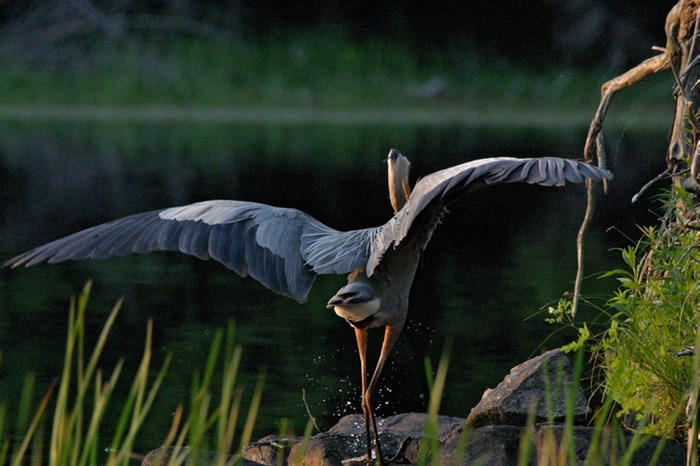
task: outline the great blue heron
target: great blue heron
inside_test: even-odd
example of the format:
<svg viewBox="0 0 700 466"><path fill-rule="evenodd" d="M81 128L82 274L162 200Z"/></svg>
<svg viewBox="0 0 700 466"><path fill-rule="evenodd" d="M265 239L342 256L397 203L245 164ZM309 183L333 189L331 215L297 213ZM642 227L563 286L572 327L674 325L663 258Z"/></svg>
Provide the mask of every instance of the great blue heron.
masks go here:
<svg viewBox="0 0 700 466"><path fill-rule="evenodd" d="M395 214L387 223L378 227L343 232L334 230L299 210L241 201L217 200L137 214L87 229L38 247L4 262L4 266L34 265L41 262L56 263L72 259L98 259L135 253L147 253L158 250L178 251L204 259L217 260L243 277L250 276L277 293L304 303L318 274L349 274L348 281L328 302L328 307L354 327L361 365L362 401L367 447L366 462L372 462L372 432L378 461L383 461L372 403L372 395L388 356L404 325L408 309L409 292L421 254L450 201L476 187L500 183L524 182L548 186L561 186L567 182L580 183L586 178L596 181L612 178L609 172L585 163L558 158L519 159L515 158L488 158L462 164L436 172L419 180L411 193L408 180L410 162L399 152L392 149L388 157L388 175L390 198ZM367 353L368 330L384 327L384 338L377 364L368 384Z"/></svg>

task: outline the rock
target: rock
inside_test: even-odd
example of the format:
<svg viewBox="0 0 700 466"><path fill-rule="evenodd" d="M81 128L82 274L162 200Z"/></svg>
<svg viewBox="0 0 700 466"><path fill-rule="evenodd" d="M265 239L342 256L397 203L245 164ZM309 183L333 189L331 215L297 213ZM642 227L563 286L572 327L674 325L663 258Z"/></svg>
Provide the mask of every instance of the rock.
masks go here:
<svg viewBox="0 0 700 466"><path fill-rule="evenodd" d="M486 390L480 402L471 411L467 419L467 424L475 428L487 425L500 425L525 426L531 409L535 408L535 422L559 422L564 420L567 392L571 386L573 375L573 368L567 356L559 349L554 349L525 362L513 368L500 384L494 389ZM590 412L582 389L577 387L574 413L575 421L582 421Z"/></svg>
<svg viewBox="0 0 700 466"><path fill-rule="evenodd" d="M461 465L505 466L522 464L519 459L526 428L515 426L494 425L471 429L457 429L446 439L440 453L440 464ZM633 440L634 434L629 432L624 434L616 449L605 443L600 445L602 456L589 457L594 439L604 437L605 433L596 432L593 427L573 426L573 440L565 445L573 445L575 463L569 463L568 458L569 451L561 449L564 432L564 426L560 424L552 425L536 425L530 444L529 460L524 464L596 464L605 465L620 464L622 455L626 453ZM659 466L681 465L685 463L685 447L672 440L666 440L665 444L661 444L662 439L654 437L643 437L641 445L635 452L630 463L641 465L652 464L652 458L659 447L663 449L655 464Z"/></svg>
<svg viewBox="0 0 700 466"><path fill-rule="evenodd" d="M162 447L149 452L142 461L141 466L165 466L171 464L177 464L185 466L191 464L195 464L199 466L215 465L222 464L218 455L216 452L200 450L194 450L186 446L181 448L171 447ZM260 466L260 464L252 461L244 460L236 463L245 466ZM226 461L232 460L234 456L226 455ZM177 459L171 459L173 455L178 455ZM191 460L195 457L195 461Z"/></svg>
<svg viewBox="0 0 700 466"><path fill-rule="evenodd" d="M346 416L326 432L315 435L307 442L303 442L292 447L288 460L290 465L318 466L325 465L341 466L343 460L360 457L366 453L364 419L362 415L357 414ZM428 414L416 413L408 413L377 419L383 453L387 460L398 454L406 461L413 463L418 459L425 434L426 424L429 418ZM464 425L464 419L438 415L438 431L437 440L440 446L451 433Z"/></svg>
<svg viewBox="0 0 700 466"><path fill-rule="evenodd" d="M141 466L154 466L167 465L173 455L174 449L172 448L158 448L145 455L144 459L142 461Z"/></svg>
<svg viewBox="0 0 700 466"><path fill-rule="evenodd" d="M622 443L618 442L618 448L612 450L606 445L599 446L604 450L597 453L602 456L588 457L592 454L591 445L596 436L600 438L606 434L596 433L594 427L574 426L571 444L573 444L576 464L599 464L604 465L619 464L622 456L633 442L634 434L629 432L625 433ZM635 452L628 464L643 465L652 464L652 459L658 448L663 448L663 453L659 455L654 464L661 466L674 466L686 464L686 448L673 440L665 439L665 444L661 444L664 439L653 437L644 436L640 439L642 444ZM568 454L568 451L561 452L559 446L561 445L565 430L563 425L541 425L536 427L536 431L533 438L537 459L536 464L548 464L557 463L556 459ZM615 458L610 456L616 452Z"/></svg>
<svg viewBox="0 0 700 466"><path fill-rule="evenodd" d="M271 435L263 438L246 446L243 451L243 456L246 460L261 464L268 466L286 466L288 457L293 446L302 441L303 437L281 437L277 435Z"/></svg>
<svg viewBox="0 0 700 466"><path fill-rule="evenodd" d="M381 434L385 433L396 436L405 436L418 437L423 436L429 416L423 413L409 413L395 415L384 418L377 418L378 426ZM365 431L363 414L353 414L342 417L334 426L330 428L328 432L341 433L348 435L364 436ZM444 416L438 416L439 437L444 437L463 425L465 420L463 418Z"/></svg>
<svg viewBox="0 0 700 466"><path fill-rule="evenodd" d="M514 426L495 425L471 429L460 428L455 430L446 439L440 454L439 464L447 464L457 466L477 464L481 466L505 466L518 464L520 441L523 429L522 427ZM532 460L524 464L536 464Z"/></svg>

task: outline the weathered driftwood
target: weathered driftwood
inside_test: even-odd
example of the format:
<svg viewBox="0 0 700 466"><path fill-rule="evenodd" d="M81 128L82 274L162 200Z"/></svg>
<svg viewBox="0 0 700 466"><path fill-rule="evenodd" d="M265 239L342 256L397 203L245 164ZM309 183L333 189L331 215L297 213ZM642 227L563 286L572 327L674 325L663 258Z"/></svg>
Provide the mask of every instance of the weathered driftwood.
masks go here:
<svg viewBox="0 0 700 466"><path fill-rule="evenodd" d="M670 140L666 156L666 170L643 187L640 193L659 180L669 176L674 177L674 183L696 194L700 194L700 141L698 137L700 125L700 116L698 112L700 101L700 53L697 42L698 16L698 8L700 0L680 0L668 13L665 24L666 43L664 47L653 47L660 53L645 60L638 65L605 83L601 88L601 100L589 128L584 148L584 157L589 160L596 160L599 166L603 167L607 165L603 132L604 121L612 99L616 93L639 82L651 74L671 69L675 80L674 96L676 104ZM588 207L577 238L578 268L574 293L574 303L572 313L576 312L583 274L583 237L592 217L595 204L594 186L588 182ZM695 213L683 212L685 218L695 218Z"/></svg>
<svg viewBox="0 0 700 466"><path fill-rule="evenodd" d="M584 149L585 158L597 159L600 165L606 165L603 138L603 125L612 97L618 92L639 82L650 74L670 69L675 79L674 96L676 104L668 150L665 156L668 173L675 178L675 182L679 185L689 186L693 192L700 193L699 174L700 176L700 141L698 137L700 132L700 46L697 42L697 30L700 19L698 15L700 0L680 0L670 11L667 16L665 25L666 41L665 48L654 48L662 52L648 59L631 69L607 82L601 88L601 101L590 125Z"/></svg>

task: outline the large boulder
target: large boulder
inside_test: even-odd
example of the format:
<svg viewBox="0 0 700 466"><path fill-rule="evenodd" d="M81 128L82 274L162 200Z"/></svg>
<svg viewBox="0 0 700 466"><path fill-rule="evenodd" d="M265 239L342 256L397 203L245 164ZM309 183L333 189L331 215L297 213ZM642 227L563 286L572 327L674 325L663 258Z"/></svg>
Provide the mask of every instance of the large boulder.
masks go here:
<svg viewBox="0 0 700 466"><path fill-rule="evenodd" d="M487 425L505 425L522 426L526 424L529 416L534 414L534 422L563 422L565 417L567 397L572 395L572 389L575 397L574 418L575 423L583 422L590 411L582 388L573 385L573 367L568 357L559 349L554 349L512 368L510 372L496 388L485 391L480 402L471 411L467 419L467 424L475 428Z"/></svg>

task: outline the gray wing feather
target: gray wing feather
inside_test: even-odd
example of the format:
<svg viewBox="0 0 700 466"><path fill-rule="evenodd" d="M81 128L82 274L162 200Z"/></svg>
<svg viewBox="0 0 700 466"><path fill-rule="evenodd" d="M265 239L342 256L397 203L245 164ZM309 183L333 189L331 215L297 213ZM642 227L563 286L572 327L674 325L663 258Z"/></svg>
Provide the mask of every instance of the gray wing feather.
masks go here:
<svg viewBox="0 0 700 466"><path fill-rule="evenodd" d="M52 263L82 259L99 259L136 253L148 253L154 251L178 251L204 259L214 258L243 277L250 276L272 290L301 302L305 301L317 275L327 273L347 273L367 263L370 240L362 238L372 234L373 229L342 232L331 229L301 211L239 201L208 201L180 207L137 214L84 230L34 249L7 261L3 266L33 265L45 261Z"/></svg>
<svg viewBox="0 0 700 466"><path fill-rule="evenodd" d="M524 159L500 157L475 160L436 172L418 181L405 206L387 223L378 229L374 237L370 256L367 266L367 274L371 275L380 262L384 254L390 247L399 245L407 236L418 216L425 213L430 216L424 221L433 223L427 227L432 229L446 202L470 190L480 186L504 183L523 182L548 186L562 186L567 182L580 183L586 178L596 181L613 178L609 171L581 162L558 158L546 158Z"/></svg>
<svg viewBox="0 0 700 466"><path fill-rule="evenodd" d="M333 230L320 223L308 229L302 238L302 246L305 260L312 265L315 271L320 274L338 274L347 273L366 265L371 253L372 241L379 228L373 228L343 232Z"/></svg>
<svg viewBox="0 0 700 466"><path fill-rule="evenodd" d="M370 276L390 247L399 245L408 234L419 215L425 214L430 232L445 203L452 198L478 186L500 183L525 182L558 187L568 182L581 183L586 177L595 181L611 177L610 172L579 162L554 158L530 159L492 158L470 162L433 173L419 181L405 206L387 223L381 227L341 232L330 228L301 211L242 201L208 201L169 209L138 214L93 227L36 248L9 260L3 266L34 265L44 261L55 263L73 259L98 259L135 253L147 253L158 250L183 252L204 259L212 258L244 277L249 275L275 292L304 303L318 274L344 274L365 265Z"/></svg>

